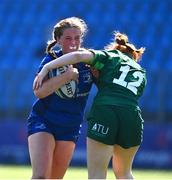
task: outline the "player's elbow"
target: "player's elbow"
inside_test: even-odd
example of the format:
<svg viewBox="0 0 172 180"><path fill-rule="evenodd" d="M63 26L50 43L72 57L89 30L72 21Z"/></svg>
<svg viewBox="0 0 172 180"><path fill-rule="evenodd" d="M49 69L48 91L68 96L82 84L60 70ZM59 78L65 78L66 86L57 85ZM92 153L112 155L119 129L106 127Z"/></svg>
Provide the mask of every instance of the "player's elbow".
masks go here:
<svg viewBox="0 0 172 180"><path fill-rule="evenodd" d="M39 90L35 90L33 91L35 96L40 99L47 97L46 96L44 92L38 89Z"/></svg>

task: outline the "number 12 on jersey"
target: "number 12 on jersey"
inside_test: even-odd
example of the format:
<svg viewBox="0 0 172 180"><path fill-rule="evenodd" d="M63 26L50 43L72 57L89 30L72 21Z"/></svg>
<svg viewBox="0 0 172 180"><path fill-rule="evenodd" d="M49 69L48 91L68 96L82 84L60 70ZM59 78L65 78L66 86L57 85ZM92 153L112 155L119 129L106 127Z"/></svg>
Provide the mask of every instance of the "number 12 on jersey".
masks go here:
<svg viewBox="0 0 172 180"><path fill-rule="evenodd" d="M133 76L136 80L133 82L134 81L130 81L132 82L126 81L126 78L129 72L131 67L127 65L123 66L121 66L120 69L121 73L122 72L119 78L118 79L116 78L113 79L113 83L120 85L124 87L125 87L130 90L135 94L137 95L138 89L141 84L143 81L144 76L142 72L138 71L133 72L132 74Z"/></svg>

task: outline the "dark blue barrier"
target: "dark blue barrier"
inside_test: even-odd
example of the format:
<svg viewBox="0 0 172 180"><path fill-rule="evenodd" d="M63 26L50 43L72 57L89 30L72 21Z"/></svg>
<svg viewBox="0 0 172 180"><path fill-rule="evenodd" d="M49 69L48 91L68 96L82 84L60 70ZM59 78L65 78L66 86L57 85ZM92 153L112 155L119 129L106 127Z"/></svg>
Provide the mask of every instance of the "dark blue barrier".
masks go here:
<svg viewBox="0 0 172 180"><path fill-rule="evenodd" d="M9 120L1 122L0 123L0 163L7 164L27 164L29 163L29 159L27 141L26 126L25 122L21 121L13 120Z"/></svg>
<svg viewBox="0 0 172 180"><path fill-rule="evenodd" d="M146 122L144 132L144 139L142 144L138 152L134 161L134 168L168 169L172 169L172 123L166 124L168 123L155 123L157 124ZM0 163L7 164L26 164L30 163L29 158L27 142L26 126L26 122L20 121L11 120L7 121L0 122ZM74 165L79 165L86 166L86 127L87 125L85 120L82 129L82 133L78 141L77 145L71 164Z"/></svg>
<svg viewBox="0 0 172 180"><path fill-rule="evenodd" d="M139 151L136 156L136 158L134 162L134 166L136 167L145 168L150 168L163 169L161 168L167 169L171 169L172 167L172 123L155 123L151 122L153 123L145 123L144 134L144 139Z"/></svg>

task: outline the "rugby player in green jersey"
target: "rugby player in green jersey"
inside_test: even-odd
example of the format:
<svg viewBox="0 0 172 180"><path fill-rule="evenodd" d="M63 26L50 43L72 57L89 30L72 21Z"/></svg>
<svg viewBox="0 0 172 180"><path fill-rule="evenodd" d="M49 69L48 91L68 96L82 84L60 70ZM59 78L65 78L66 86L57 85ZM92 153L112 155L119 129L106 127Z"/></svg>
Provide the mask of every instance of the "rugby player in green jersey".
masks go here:
<svg viewBox="0 0 172 180"><path fill-rule="evenodd" d="M115 36L114 41L105 48L105 50L90 50L76 51L65 55L45 65L41 72L39 73L37 81L34 82L34 86L37 87L41 86L43 78L51 69L68 64L74 64L83 61L99 71L99 76L97 82L98 91L93 103L88 119L87 149L88 177L90 179L106 179L107 170L110 160L112 157L113 169L117 179L133 179L132 170L132 165L135 155L138 150L143 138L143 119L141 115L141 111L138 105L138 98L142 95L146 82L146 71L137 63L146 49L142 48L137 49L133 44L129 43L127 35L123 34L119 32L115 32Z"/></svg>

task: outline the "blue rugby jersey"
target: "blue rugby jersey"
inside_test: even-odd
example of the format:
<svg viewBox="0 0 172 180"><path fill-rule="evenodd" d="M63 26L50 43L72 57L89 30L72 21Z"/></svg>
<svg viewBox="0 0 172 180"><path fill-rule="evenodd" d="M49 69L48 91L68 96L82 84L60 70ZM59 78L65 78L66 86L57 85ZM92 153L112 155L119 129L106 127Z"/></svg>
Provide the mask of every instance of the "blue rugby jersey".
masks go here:
<svg viewBox="0 0 172 180"><path fill-rule="evenodd" d="M53 93L45 98L41 99L37 99L34 103L31 111L30 116L36 114L43 117L47 122L51 122L55 124L63 125L68 126L73 126L81 123L83 119L84 111L87 99L93 82L93 78L90 69L86 64L82 63L79 63L74 66L78 69L79 73L79 81L77 85L77 91L75 97L71 98L64 99L59 97L56 93ZM45 64L53 60L53 58L49 55L47 55L43 60L40 65L38 71L39 72ZM62 55L62 51L57 51L59 52L56 52L57 57L63 56Z"/></svg>

